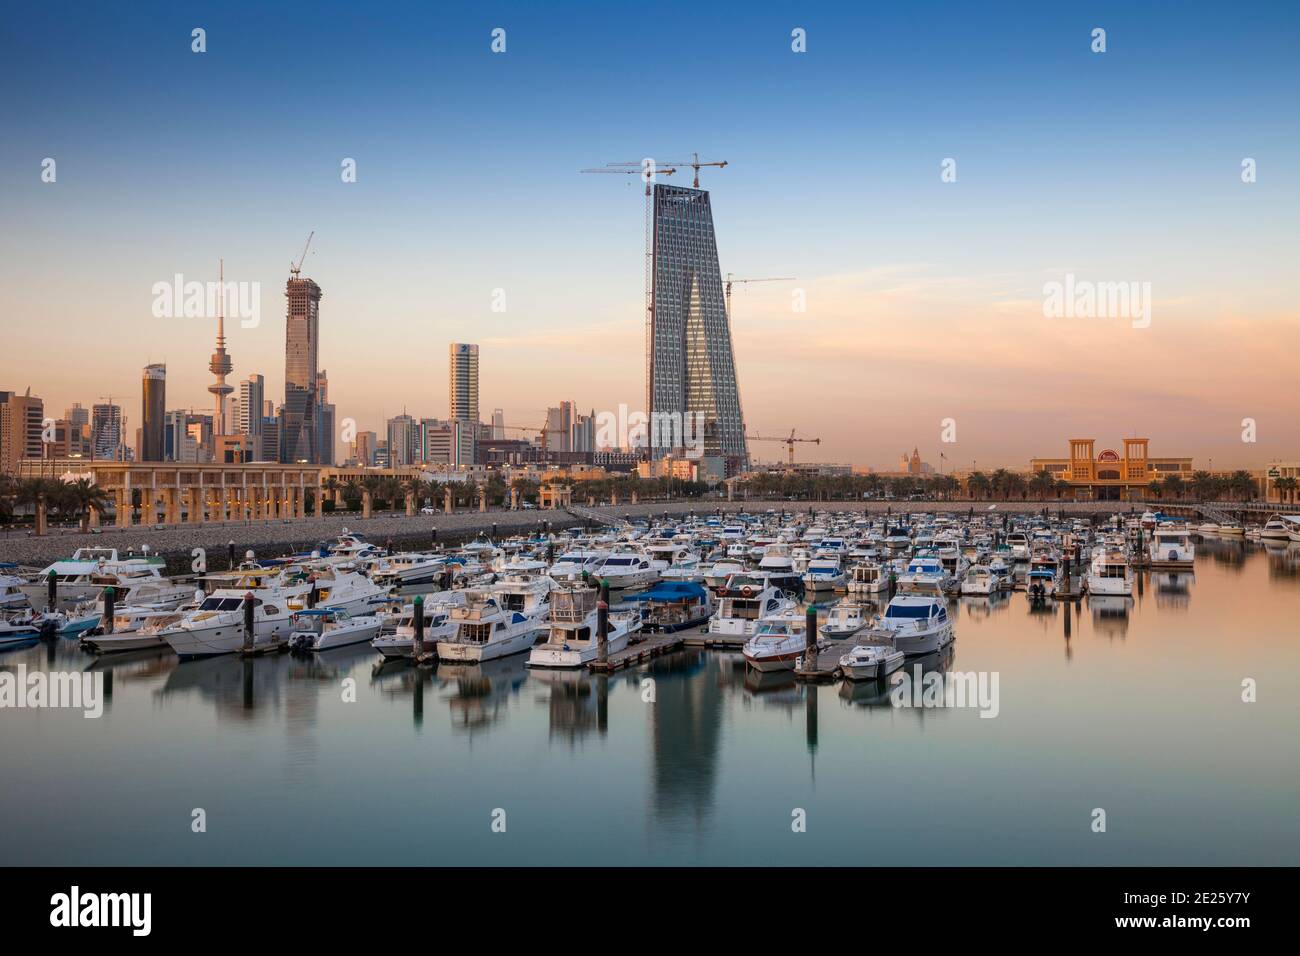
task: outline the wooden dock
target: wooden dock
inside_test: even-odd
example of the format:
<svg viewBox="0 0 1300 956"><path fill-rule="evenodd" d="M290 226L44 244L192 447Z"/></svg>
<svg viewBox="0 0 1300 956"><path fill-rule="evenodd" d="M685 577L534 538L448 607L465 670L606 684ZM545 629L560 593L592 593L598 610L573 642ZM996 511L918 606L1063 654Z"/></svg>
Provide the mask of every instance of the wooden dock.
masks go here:
<svg viewBox="0 0 1300 956"><path fill-rule="evenodd" d="M680 632L686 646L707 648L723 650L737 650L743 647L750 636L735 634L737 635L709 634L707 625L698 629L693 628L686 631Z"/></svg>
<svg viewBox="0 0 1300 956"><path fill-rule="evenodd" d="M806 654L801 666L796 667L794 673L797 680L812 682L828 682L839 678L839 660L861 641L851 636L843 639L830 639L823 637L819 639L819 648L810 661Z"/></svg>
<svg viewBox="0 0 1300 956"><path fill-rule="evenodd" d="M673 633L658 633L646 635L643 640L611 655L604 661L596 660L588 664L589 670L594 673L611 673L646 662L656 657L682 649L684 645L684 632L680 631Z"/></svg>

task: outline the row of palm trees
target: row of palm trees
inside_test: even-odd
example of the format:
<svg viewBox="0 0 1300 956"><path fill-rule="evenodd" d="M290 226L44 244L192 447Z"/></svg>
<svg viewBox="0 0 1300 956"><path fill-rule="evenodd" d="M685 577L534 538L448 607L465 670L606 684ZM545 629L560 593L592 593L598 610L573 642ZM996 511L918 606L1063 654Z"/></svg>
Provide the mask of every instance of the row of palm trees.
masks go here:
<svg viewBox="0 0 1300 956"><path fill-rule="evenodd" d="M1234 471L1230 476L1215 476L1206 471L1197 470L1187 480L1175 473L1150 482L1146 488L1153 497L1180 500L1187 498L1203 501L1212 500L1233 500L1246 502L1254 500L1258 494L1256 481L1247 470ZM1289 495L1294 498L1296 479L1278 479L1273 483L1284 496Z"/></svg>
<svg viewBox="0 0 1300 956"><path fill-rule="evenodd" d="M50 517L63 520L78 520L83 531L88 530L91 510L102 512L112 505L109 494L102 488L88 479L79 479L73 482L65 482L49 478L33 478L19 479L6 475L0 475L0 521L10 522L17 508L30 506L38 516L38 525L42 525Z"/></svg>

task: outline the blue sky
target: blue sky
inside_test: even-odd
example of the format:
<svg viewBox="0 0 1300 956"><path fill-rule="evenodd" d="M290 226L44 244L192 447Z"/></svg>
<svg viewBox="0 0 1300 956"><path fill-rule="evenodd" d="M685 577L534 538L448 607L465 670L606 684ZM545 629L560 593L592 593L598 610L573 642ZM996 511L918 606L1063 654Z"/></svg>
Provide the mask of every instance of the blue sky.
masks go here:
<svg viewBox="0 0 1300 956"><path fill-rule="evenodd" d="M824 431L825 458L889 465L904 445L934 443L938 416L968 417L989 456L1013 462L1060 445L1077 401L1023 427L1019 444L988 418L1025 410L1014 394L981 393L977 378L871 425L871 440L776 382L817 379L847 408L873 399L854 367L782 348L782 340L877 342L857 356L895 391L914 386L916 369L888 378L899 357L935 348L933 326L949 341L1003 344L993 354L1009 356L1023 345L1022 321L1007 304L1036 301L1045 275L1149 280L1171 306L1147 340L1113 328L1090 330L1074 354L1132 362L1111 380L1050 359L1041 380L1032 364L1006 367L1045 394L1105 391L1144 374L1141 362L1193 339L1184 362L1258 364L1260 353L1237 351L1241 338L1268 333L1295 345L1300 6L1292 4L914 4L898 11L855 4L386 4L58 4L8 9L0 49L5 91L0 142L0 305L18 346L0 359L0 388L30 385L57 409L115 390L138 397L139 368L151 359L169 362L169 405L203 405L211 330L198 321L153 319L149 287L177 272L205 280L224 255L228 277L262 282L266 322L230 333L236 378L261 371L273 396L282 388L282 281L309 230L317 231L306 269L324 287L322 354L340 410L370 428L393 413L445 414L447 341L484 341L483 403L526 425L563 397L598 408L642 400L643 207L636 177L579 176L580 167L698 152L732 165L702 173L712 191L724 272L796 276L810 291L810 312L792 318L785 287L753 287L738 295L734 329L746 411L754 430ZM1157 437L1231 449L1234 429L1202 435L1210 408L1156 387L1139 395L1157 414L1130 424ZM1278 393L1248 380L1216 415L1225 422L1273 411ZM1112 407L1076 422L1088 434L1118 425ZM1243 188L1238 167L1246 155L1259 161L1259 182ZM939 161L957 159L958 182L939 185ZM57 158L58 184L40 183L39 161ZM1295 455L1296 431L1275 447L1248 452ZM206 28L208 53L190 52L192 27ZM792 28L807 29L807 54L790 52ZM1089 51L1091 29L1107 29L1107 53ZM357 160L358 182L340 183L342 158ZM507 53L489 51L492 28L506 29ZM489 311L494 288L507 290L507 312ZM63 357L52 369L32 360L53 350ZM90 354L76 354L89 335L106 340Z"/></svg>

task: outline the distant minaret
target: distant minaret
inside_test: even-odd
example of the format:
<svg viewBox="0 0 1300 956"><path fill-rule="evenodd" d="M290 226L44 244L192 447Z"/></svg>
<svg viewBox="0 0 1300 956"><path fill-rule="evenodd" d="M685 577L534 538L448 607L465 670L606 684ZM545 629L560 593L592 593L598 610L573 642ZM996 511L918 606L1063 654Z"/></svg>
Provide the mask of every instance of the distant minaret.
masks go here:
<svg viewBox="0 0 1300 956"><path fill-rule="evenodd" d="M225 420L225 399L235 389L226 383L226 376L233 371L233 363L225 348L224 323L224 259L220 263L219 304L218 326L215 350L211 357L209 370L217 379L208 389L215 399L212 431L214 436L226 435Z"/></svg>

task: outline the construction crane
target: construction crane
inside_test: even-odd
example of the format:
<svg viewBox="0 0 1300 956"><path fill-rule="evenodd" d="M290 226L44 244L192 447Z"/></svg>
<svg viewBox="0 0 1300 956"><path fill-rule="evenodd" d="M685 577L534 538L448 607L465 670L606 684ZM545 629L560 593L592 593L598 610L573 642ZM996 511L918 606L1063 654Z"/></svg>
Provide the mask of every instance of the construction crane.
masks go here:
<svg viewBox="0 0 1300 956"><path fill-rule="evenodd" d="M582 169L579 173L590 174L605 174L644 175L645 171L642 164L610 164L604 167ZM667 176L675 174L677 170L671 167L665 168L660 168L656 166L653 171L654 176L661 174ZM651 193L651 176L645 176L645 193L648 197ZM634 165L638 168L616 168L622 165Z"/></svg>
<svg viewBox="0 0 1300 956"><path fill-rule="evenodd" d="M302 253L296 263L291 263L290 273L294 278L298 277L312 240L314 236L314 230L312 230L307 240Z"/></svg>
<svg viewBox="0 0 1300 956"><path fill-rule="evenodd" d="M501 428L507 431L515 431L525 433L532 433L540 435L540 446L543 451L547 451L547 434L548 430L544 427L535 427L512 425L502 425Z"/></svg>
<svg viewBox="0 0 1300 956"><path fill-rule="evenodd" d="M700 188L699 172L701 168L708 167L724 168L728 165L728 161L700 162L698 153L693 153L690 161L656 161L659 165L656 171L660 171L664 169L691 168L694 173L693 185L696 190ZM621 167L636 167L636 171L641 171L644 161L633 163L610 163L606 166L613 171L622 171Z"/></svg>
<svg viewBox="0 0 1300 956"><path fill-rule="evenodd" d="M731 315L731 302L732 286L733 282L738 283L748 283L778 281L795 281L795 277L774 277L752 278L733 278L733 273L728 272L726 276L724 287L725 291L726 310L728 317Z"/></svg>
<svg viewBox="0 0 1300 956"><path fill-rule="evenodd" d="M786 444L788 448L789 458L789 464L794 465L794 444L797 442L804 442L820 444L821 438L799 438L795 437L795 429L792 429L789 437L784 438L760 436L745 436L747 441L768 441L781 442Z"/></svg>

